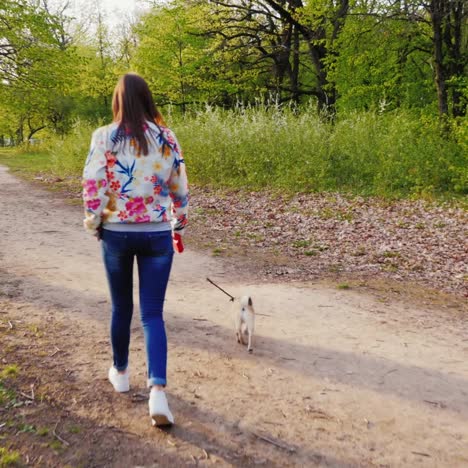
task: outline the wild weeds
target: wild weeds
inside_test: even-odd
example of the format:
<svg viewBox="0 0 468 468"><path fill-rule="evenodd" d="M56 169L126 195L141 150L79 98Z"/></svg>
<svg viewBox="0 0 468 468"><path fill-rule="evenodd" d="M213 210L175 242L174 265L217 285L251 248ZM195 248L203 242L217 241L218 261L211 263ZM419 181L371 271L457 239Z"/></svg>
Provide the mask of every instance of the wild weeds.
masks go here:
<svg viewBox="0 0 468 468"><path fill-rule="evenodd" d="M200 110L180 115L166 111L167 124L175 130L184 152L190 179L193 183L218 187L244 188L249 190L274 189L284 193L336 191L346 193L387 197L450 195L468 193L468 164L466 152L468 133L463 129L467 122L454 123L451 137L440 133L438 118L418 115L402 110L384 113L374 111L343 114L338 116L335 122L319 117L313 108L300 110L276 105L269 106L247 107L239 105L236 109L228 111L207 106ZM54 174L58 176L77 175L81 173L94 127L82 122L77 124L65 139L54 138L50 143Z"/></svg>
<svg viewBox="0 0 468 468"><path fill-rule="evenodd" d="M467 193L467 155L463 153L463 142L459 141L464 134L458 132L459 139L441 135L436 118L420 117L404 111L384 114L374 112L358 113L339 116L335 123L322 119L311 109L296 113L292 109L268 108L242 108L232 111L208 108L198 114L180 118L174 122L174 127L184 150L192 181L203 185L241 187L257 190L265 187L279 189L285 192L336 191L388 197L434 194Z"/></svg>

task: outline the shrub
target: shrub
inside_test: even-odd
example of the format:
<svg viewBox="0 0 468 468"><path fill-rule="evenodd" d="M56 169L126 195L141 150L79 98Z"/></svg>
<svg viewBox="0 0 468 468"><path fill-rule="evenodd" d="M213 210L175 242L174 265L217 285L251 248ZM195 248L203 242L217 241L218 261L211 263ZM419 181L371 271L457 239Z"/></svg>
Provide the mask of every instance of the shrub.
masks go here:
<svg viewBox="0 0 468 468"><path fill-rule="evenodd" d="M337 191L357 194L389 197L462 194L467 192L468 178L467 160L468 132L466 121L453 122L452 131L448 136L441 131L437 117L420 115L403 110L381 113L373 111L352 113L339 115L335 122L319 118L314 109L306 108L297 113L293 108L274 106L240 107L228 111L208 106L201 110L183 115L170 115L170 127L174 129L183 148L191 182L201 185L259 190L266 187L286 192ZM69 135L62 139L57 137L49 142L54 174L60 176L81 174L94 126L77 121Z"/></svg>

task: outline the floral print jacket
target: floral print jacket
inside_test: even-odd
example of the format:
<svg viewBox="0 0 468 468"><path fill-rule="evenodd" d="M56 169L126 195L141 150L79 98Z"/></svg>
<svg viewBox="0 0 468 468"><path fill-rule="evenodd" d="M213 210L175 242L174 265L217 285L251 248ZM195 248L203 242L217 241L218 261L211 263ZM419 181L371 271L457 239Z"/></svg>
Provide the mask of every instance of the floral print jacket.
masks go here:
<svg viewBox="0 0 468 468"><path fill-rule="evenodd" d="M148 122L145 129L149 150L147 155L140 154L134 139L118 128L118 124L114 123L97 129L92 135L91 146L84 168L82 181L85 212L84 227L92 234L97 236L103 223L154 223L171 221L173 231L182 234L187 222L188 196L188 185L184 161L180 147L174 134L170 129Z"/></svg>

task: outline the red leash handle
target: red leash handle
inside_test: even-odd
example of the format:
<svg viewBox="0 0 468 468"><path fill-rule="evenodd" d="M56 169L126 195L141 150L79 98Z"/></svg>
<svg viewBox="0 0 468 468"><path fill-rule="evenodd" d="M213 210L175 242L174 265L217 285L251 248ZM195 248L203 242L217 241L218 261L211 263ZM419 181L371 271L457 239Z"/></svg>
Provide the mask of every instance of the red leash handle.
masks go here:
<svg viewBox="0 0 468 468"><path fill-rule="evenodd" d="M181 253L184 251L184 247L181 234L175 233L173 235L173 240L174 250L178 253L180 254Z"/></svg>

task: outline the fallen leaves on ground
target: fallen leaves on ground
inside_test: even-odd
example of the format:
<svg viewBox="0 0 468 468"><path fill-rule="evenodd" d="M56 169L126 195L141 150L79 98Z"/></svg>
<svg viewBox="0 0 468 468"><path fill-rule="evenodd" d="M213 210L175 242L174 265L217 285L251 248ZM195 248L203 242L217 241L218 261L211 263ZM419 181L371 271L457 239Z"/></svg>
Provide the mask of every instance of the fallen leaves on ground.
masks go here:
<svg viewBox="0 0 468 468"><path fill-rule="evenodd" d="M391 201L374 198L348 197L337 194L299 194L292 196L274 194L267 192L225 191L196 187L192 190L190 215L191 225L197 237L205 239L204 247L211 248L214 255L221 255L225 252L260 250L276 259L273 265L263 267L266 276L288 275L296 279L312 279L320 275L343 273L349 276L353 274L380 275L398 280L409 280L458 295L468 296L467 216L464 207L448 204L439 204L422 200L405 200Z"/></svg>
<svg viewBox="0 0 468 468"><path fill-rule="evenodd" d="M216 255L248 255L260 253L263 260L256 265L267 278L283 276L296 280L308 280L325 276L341 274L347 277L379 276L401 281L411 281L442 291L468 297L468 218L465 203L440 203L421 200L390 200L368 197L354 197L333 193L300 193L295 195L274 193L269 191L251 192L244 190L220 190L207 187L191 186L191 195L189 236ZM61 192L72 198L81 199L78 178L70 177L60 185ZM47 184L54 181L43 174L40 181Z"/></svg>

